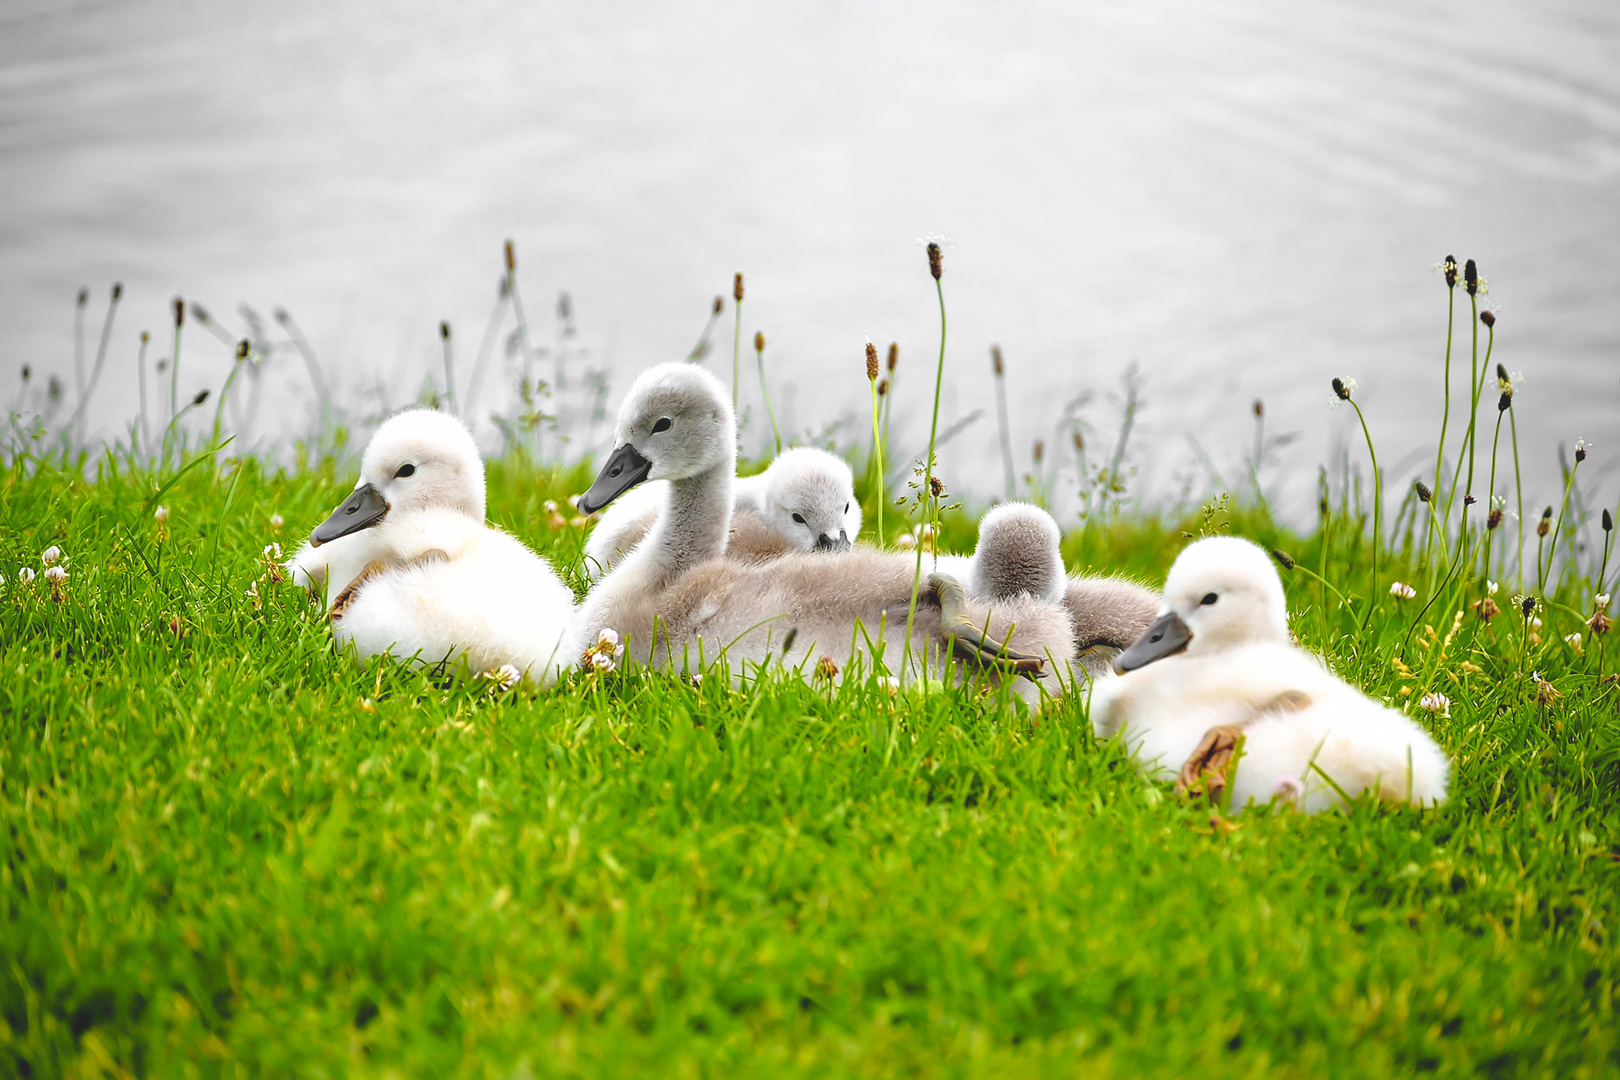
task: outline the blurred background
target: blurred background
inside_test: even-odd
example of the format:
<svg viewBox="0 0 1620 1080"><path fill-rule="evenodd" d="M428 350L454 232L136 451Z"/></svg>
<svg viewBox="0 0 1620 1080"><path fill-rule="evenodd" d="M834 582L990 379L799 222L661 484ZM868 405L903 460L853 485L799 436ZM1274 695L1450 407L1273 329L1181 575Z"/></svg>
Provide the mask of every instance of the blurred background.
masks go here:
<svg viewBox="0 0 1620 1080"><path fill-rule="evenodd" d="M1591 443L1580 486L1597 505L1613 505L1620 481L1620 7L1611 0L1330 2L939 3L430 3L6 0L0 29L0 397L36 408L54 374L73 407L76 295L89 286L83 333L93 355L113 281L125 288L85 435L110 440L136 414L138 332L152 331L149 366L172 350L172 296L203 304L228 339L248 332L248 304L277 341L289 339L271 313L289 311L352 423L443 387L440 320L451 323L462 382L495 311L509 237L542 378L564 348L581 418L602 398L610 411L637 370L691 352L719 295L726 299L704 363L730 380L733 271L748 275L742 318L746 450L760 452L769 436L749 341L763 330L767 374L785 431L864 448L870 435L863 345L900 343L891 454L915 458L924 446L940 323L921 238L944 237L949 333L942 426L980 414L944 447L939 468L954 491L978 501L1005 495L989 349L1002 347L1016 486L1030 473L1072 511L1077 427L1096 465L1118 442L1130 372L1141 389L1125 459L1128 495L1152 505L1246 487L1257 435L1253 402L1265 402L1261 483L1293 521L1314 521L1319 466L1366 468L1354 412L1331 408L1330 377L1352 375L1395 497L1433 468L1448 314L1441 258L1477 258L1499 316L1495 358L1525 377L1515 406L1528 502L1558 502L1560 453ZM257 445L309 431L316 408L304 358L285 348L266 360ZM233 360L228 344L191 322L182 334L179 394L220 388ZM511 407L519 363L494 346L482 411ZM1459 288L1453 394L1466 393L1471 314ZM605 424L575 427L567 453L590 454L609 433Z"/></svg>

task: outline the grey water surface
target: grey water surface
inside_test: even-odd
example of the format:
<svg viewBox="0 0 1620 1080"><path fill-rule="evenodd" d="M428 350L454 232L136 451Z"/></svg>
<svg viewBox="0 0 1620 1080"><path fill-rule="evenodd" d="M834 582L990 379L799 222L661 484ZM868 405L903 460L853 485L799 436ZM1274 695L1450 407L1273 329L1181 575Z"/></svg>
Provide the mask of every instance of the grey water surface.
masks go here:
<svg viewBox="0 0 1620 1080"><path fill-rule="evenodd" d="M556 295L569 292L577 321L575 384L587 366L608 372L610 406L640 367L688 353L717 294L728 301L707 362L730 380L732 271L748 274L742 325L749 450L767 433L747 342L762 329L773 394L791 432L821 432L840 419L846 443L868 428L863 344L901 342L895 453L914 456L924 439L941 326L920 239L943 235L949 327L943 421L987 410L940 455L952 488L979 499L1002 494L988 349L1003 348L1018 474L1032 471L1033 441L1045 439L1047 481L1071 513L1074 459L1064 407L1090 390L1078 415L1095 464L1118 435L1121 375L1137 364L1144 403L1131 438L1132 489L1151 501L1246 485L1256 398L1265 401L1265 436L1298 435L1266 455L1259 479L1298 520L1311 519L1319 464L1366 466L1354 413L1330 407L1329 378L1352 375L1392 488L1434 471L1448 298L1435 264L1447 253L1478 259L1499 314L1496 357L1524 377L1516 412L1530 502L1558 501L1558 449L1588 439L1585 496L1614 503L1620 470L1620 6L1609 0L1436 2L977 2L601 3L120 0L7 0L0 24L0 401L16 399L21 365L73 387L74 295L88 284L90 349L113 281L127 288L89 428L110 437L137 411L136 334L152 331L151 363L171 348L170 297L204 303L233 336L244 328L237 304L290 310L354 414L412 399L428 378L442 381L438 321L452 323L463 379L496 297L503 239L517 241L520 286L536 342L554 340ZM260 438L307 428L313 405L302 365L289 354L268 370ZM193 324L183 333L180 392L220 388L230 351ZM1452 417L1465 390L1474 322L1459 289ZM492 378L489 405L511 401Z"/></svg>

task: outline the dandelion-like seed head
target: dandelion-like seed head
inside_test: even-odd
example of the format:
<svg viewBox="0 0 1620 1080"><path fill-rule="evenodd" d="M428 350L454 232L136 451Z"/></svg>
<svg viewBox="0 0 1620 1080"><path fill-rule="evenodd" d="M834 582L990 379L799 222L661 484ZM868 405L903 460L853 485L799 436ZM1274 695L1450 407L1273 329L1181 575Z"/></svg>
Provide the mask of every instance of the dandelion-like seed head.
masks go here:
<svg viewBox="0 0 1620 1080"><path fill-rule="evenodd" d="M51 545L44 550L41 555L41 561L44 566L51 567L61 559L63 554L60 547L55 545Z"/></svg>
<svg viewBox="0 0 1620 1080"><path fill-rule="evenodd" d="M869 381L874 381L878 378L880 367L876 348L874 344L868 341L865 346L866 373Z"/></svg>

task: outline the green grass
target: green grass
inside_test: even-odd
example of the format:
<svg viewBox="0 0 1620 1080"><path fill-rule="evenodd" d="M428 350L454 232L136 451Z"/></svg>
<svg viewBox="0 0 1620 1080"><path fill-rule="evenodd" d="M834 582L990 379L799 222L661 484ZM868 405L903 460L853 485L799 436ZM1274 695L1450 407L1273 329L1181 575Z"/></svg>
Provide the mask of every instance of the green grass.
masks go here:
<svg viewBox="0 0 1620 1080"><path fill-rule="evenodd" d="M1454 705L1431 726L1457 765L1451 804L1426 813L1367 804L1313 817L1252 811L1226 820L1138 777L1116 747L1094 741L1079 700L1034 718L958 692L896 700L874 684L825 692L792 682L736 691L632 672L530 698L389 667L361 668L335 650L321 617L291 585L261 584L262 609L244 595L272 538L288 548L352 486L349 474L196 467L160 497L171 513L162 540L149 508L160 480L139 469L86 482L58 465L16 462L0 480L0 948L0 1073L11 1075L766 1075L1390 1075L1593 1076L1620 1073L1616 933L1620 926L1620 737L1615 688L1598 680L1596 647L1578 657L1560 642L1576 615L1549 608L1543 643L1522 660L1511 620L1468 621L1444 652L1419 629L1406 653L1409 680L1391 664L1415 609L1384 596L1367 632L1300 573L1285 575L1300 634L1375 695L1442 688ZM548 532L540 501L584 488L583 473L539 475L517 460L491 466L491 518L564 562L578 552L578 531ZM1135 522L1070 540L1078 559L1161 578L1182 540L1176 523ZM70 557L63 600L16 576L53 542ZM1314 569L1317 547L1242 512L1234 530L1288 549ZM1534 705L1526 660L1565 695L1550 709ZM1340 531L1330 567L1363 565ZM970 519L947 520L951 547L971 539ZM1381 556L1415 582L1410 551ZM1428 616L1444 638L1451 612Z"/></svg>

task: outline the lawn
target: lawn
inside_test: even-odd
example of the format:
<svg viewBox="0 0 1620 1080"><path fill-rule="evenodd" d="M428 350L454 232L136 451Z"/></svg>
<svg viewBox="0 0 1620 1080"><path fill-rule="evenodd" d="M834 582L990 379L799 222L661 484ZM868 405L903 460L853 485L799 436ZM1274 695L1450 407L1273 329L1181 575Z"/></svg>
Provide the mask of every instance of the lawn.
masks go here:
<svg viewBox="0 0 1620 1080"><path fill-rule="evenodd" d="M1157 584L1187 531L1228 529L1294 553L1302 567L1285 575L1298 634L1358 684L1424 718L1457 766L1450 803L1424 812L1365 803L1312 817L1260 809L1226 815L1138 777L1118 747L1094 740L1079 696L1033 716L1002 699L955 692L895 697L880 683L823 688L790 681L734 689L639 671L576 679L540 697L353 661L335 649L319 610L268 571L265 544L293 545L353 484L347 466L286 473L206 459L182 475L105 462L91 470L19 458L0 477L0 906L0 1061L8 1075L961 1075L1615 1075L1620 1069L1615 993L1620 967L1620 723L1597 637L1580 653L1560 640L1591 600L1570 582L1536 644L1515 608L1488 623L1435 606L1401 647L1423 601L1383 596L1362 631L1362 600L1345 582L1368 552L1282 533L1256 510L1176 522L1118 521L1105 533L1073 538L1074 562L1128 569ZM542 473L514 458L491 466L490 517L564 564L578 557L580 530L550 527L541 501L584 488L585 472ZM51 544L65 552L66 581L47 583L39 556ZM1348 612L1302 568L1323 567L1356 605ZM1414 550L1395 551L1389 573L1420 579ZM1448 695L1449 715L1414 704L1429 690ZM952 544L971 543L971 518L949 521Z"/></svg>

